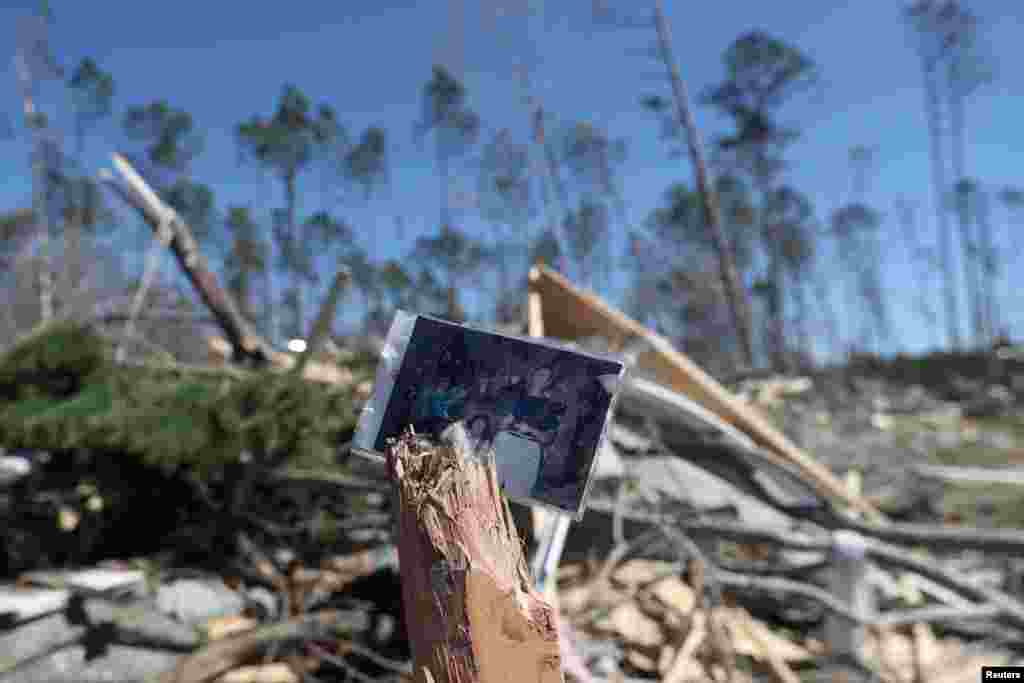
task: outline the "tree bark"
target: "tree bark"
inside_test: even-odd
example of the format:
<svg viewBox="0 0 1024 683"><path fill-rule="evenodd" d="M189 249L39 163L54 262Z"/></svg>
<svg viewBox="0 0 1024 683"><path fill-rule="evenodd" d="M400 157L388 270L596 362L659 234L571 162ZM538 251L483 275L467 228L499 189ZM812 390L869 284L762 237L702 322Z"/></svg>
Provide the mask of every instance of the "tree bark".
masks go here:
<svg viewBox="0 0 1024 683"><path fill-rule="evenodd" d="M125 180L127 188L118 184L111 178L105 179L107 184L127 203L138 211L154 231L159 231L161 225L168 216L172 234L170 247L189 280L226 335L237 357L263 363L270 356L270 347L254 330L240 312L235 302L219 283L216 275L208 266L190 229L172 209L164 204L121 154L113 154L114 165Z"/></svg>
<svg viewBox="0 0 1024 683"><path fill-rule="evenodd" d="M688 96L677 65L671 54L671 42L661 0L656 0L655 5L655 21L661 56L669 74L679 119L686 132L689 155L695 172L697 186L704 204L707 223L711 231L714 248L719 262L720 274L744 360L749 367L753 367L752 318L750 304L742 285L732 254L732 250L723 229L720 211L704 160L697 128L688 104Z"/></svg>
<svg viewBox="0 0 1024 683"><path fill-rule="evenodd" d="M461 424L455 424L442 435L440 443L430 443L408 432L389 448L387 458L397 509L399 561L402 581L402 592L416 683L562 683L556 613L533 589L509 506L498 488L492 455L479 461L468 452Z"/></svg>

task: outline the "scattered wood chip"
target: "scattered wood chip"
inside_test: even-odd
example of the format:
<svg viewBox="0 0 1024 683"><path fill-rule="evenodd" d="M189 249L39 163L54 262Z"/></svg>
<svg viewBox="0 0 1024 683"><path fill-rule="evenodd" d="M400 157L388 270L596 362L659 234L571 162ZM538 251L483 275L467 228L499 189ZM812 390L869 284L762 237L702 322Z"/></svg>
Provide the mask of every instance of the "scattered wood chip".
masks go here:
<svg viewBox="0 0 1024 683"><path fill-rule="evenodd" d="M658 669L658 663L651 657L641 652L631 649L626 654L626 661L638 670L646 672L656 672Z"/></svg>
<svg viewBox="0 0 1024 683"><path fill-rule="evenodd" d="M752 618L748 618L748 631L755 643L761 646L762 651L767 660L772 671L779 683L800 683L800 679L781 657L775 646L765 636L772 633L766 628L760 628L761 624L753 622Z"/></svg>
<svg viewBox="0 0 1024 683"><path fill-rule="evenodd" d="M625 562L615 569L611 577L614 582L627 587L635 588L649 583L674 570L674 565L668 562L642 559L633 559Z"/></svg>
<svg viewBox="0 0 1024 683"><path fill-rule="evenodd" d="M943 666L942 670L936 672L926 680L930 683L959 683L963 681L976 681L982 666L1005 666L1010 662L1008 657L987 655L960 656L956 662Z"/></svg>
<svg viewBox="0 0 1024 683"><path fill-rule="evenodd" d="M244 666L225 673L216 679L217 683L300 683L300 679L287 664L279 663L274 663L260 666Z"/></svg>
<svg viewBox="0 0 1024 683"><path fill-rule="evenodd" d="M650 648L656 648L662 645L665 639L659 624L647 616L634 603L628 602L611 609L610 613L593 624L596 629L613 633L620 637L625 643L635 646Z"/></svg>
<svg viewBox="0 0 1024 683"><path fill-rule="evenodd" d="M865 658L875 663L880 671L895 683L914 683L914 650L912 640L907 636L888 628L869 629L869 636L866 640L865 647Z"/></svg>
<svg viewBox="0 0 1024 683"><path fill-rule="evenodd" d="M587 606L592 594L592 588L588 585L583 585L559 590L559 603L561 608L566 612L570 614L575 614L581 611Z"/></svg>
<svg viewBox="0 0 1024 683"><path fill-rule="evenodd" d="M707 681L709 677L701 665L695 660L691 658L686 658L677 661L673 666L672 670L663 678L663 683L694 683Z"/></svg>
<svg viewBox="0 0 1024 683"><path fill-rule="evenodd" d="M738 608L716 608L715 614L726 627L735 654L750 656L761 662L770 662L769 651L782 662L799 662L811 659L811 654L801 646L776 634L766 625L753 619L745 610Z"/></svg>
<svg viewBox="0 0 1024 683"><path fill-rule="evenodd" d="M804 648L813 655L818 656L826 655L828 650L827 646L823 641L813 638L809 638L804 641Z"/></svg>
<svg viewBox="0 0 1024 683"><path fill-rule="evenodd" d="M665 628L673 632L677 632L684 631L689 619L680 615L678 612L670 609L666 609L662 617L662 623Z"/></svg>
<svg viewBox="0 0 1024 683"><path fill-rule="evenodd" d="M657 671L662 676L668 673L671 669L675 661L677 653L676 649L670 645L666 645L661 648L659 655Z"/></svg>
<svg viewBox="0 0 1024 683"><path fill-rule="evenodd" d="M58 525L61 530L67 532L74 531L78 526L81 518L78 512L71 508L62 506L59 510L58 517Z"/></svg>
<svg viewBox="0 0 1024 683"><path fill-rule="evenodd" d="M690 616L696 605L696 597L692 588L676 576L670 576L655 583L650 589L651 594L664 605L675 610L684 617Z"/></svg>
<svg viewBox="0 0 1024 683"><path fill-rule="evenodd" d="M664 679L665 683L685 683L692 680L707 680L703 670L695 660L694 656L704 641L707 634L706 617L705 612L701 610L694 613L690 623L690 629L678 651L674 661Z"/></svg>
<svg viewBox="0 0 1024 683"><path fill-rule="evenodd" d="M935 669L941 654L941 649L929 625L922 623L917 623L912 626L912 633L915 662L915 678L921 682L931 678L930 672Z"/></svg>
<svg viewBox="0 0 1024 683"><path fill-rule="evenodd" d="M210 618L206 623L204 628L209 641L218 640L225 637L246 631L256 627L259 622L255 619L243 616L238 616L233 615Z"/></svg>
<svg viewBox="0 0 1024 683"><path fill-rule="evenodd" d="M560 566L557 571L557 577L558 581L567 581L578 580L584 577L587 572L586 566L582 563L574 563Z"/></svg>

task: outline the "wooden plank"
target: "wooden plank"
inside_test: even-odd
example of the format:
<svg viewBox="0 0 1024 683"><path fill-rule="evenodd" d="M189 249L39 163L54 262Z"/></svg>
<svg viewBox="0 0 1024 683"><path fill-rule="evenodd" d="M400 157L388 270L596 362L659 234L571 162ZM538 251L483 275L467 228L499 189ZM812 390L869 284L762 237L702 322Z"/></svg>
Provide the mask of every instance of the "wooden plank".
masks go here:
<svg viewBox="0 0 1024 683"><path fill-rule="evenodd" d="M693 399L746 434L781 463L788 463L798 468L824 497L842 501L875 522L884 522L884 517L869 501L850 492L830 470L792 443L751 406L746 405L682 353L673 348L669 341L609 305L599 297L576 287L561 275L539 263L532 268L529 277L529 294L537 296L542 319L538 326L549 337L571 340L597 336L613 340L643 340L649 349L637 355L637 366L654 374L666 386Z"/></svg>

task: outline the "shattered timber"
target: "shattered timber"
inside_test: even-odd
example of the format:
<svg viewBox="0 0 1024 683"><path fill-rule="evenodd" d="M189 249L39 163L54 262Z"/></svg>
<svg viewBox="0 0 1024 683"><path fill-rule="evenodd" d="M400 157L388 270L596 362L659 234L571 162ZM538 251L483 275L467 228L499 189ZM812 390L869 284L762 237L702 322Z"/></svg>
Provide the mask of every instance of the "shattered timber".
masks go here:
<svg viewBox="0 0 1024 683"><path fill-rule="evenodd" d="M225 334L210 341L214 367L192 367L161 360L116 362L108 338L91 322L62 321L36 330L0 355L0 442L5 448L60 453L75 451L232 473L251 500L258 479L281 494L359 501L334 528L347 542L320 541L320 555L293 552L284 560L251 540L258 528L270 539L289 523L254 520L240 493L227 504L217 534L248 563L223 572L229 586L262 586L281 603L274 617L249 613L206 623L206 639L178 642L174 665L157 672L160 681L299 680L306 675L328 680L506 681L514 663L541 662L535 681L557 680L560 674L578 681L817 680L976 680L980 666L1012 663L1024 638L1022 592L1003 582L984 581L949 559L967 553L996 564L1024 555L1024 531L889 521L877 505L788 438L756 408L740 399L661 338L540 264L531 271L525 333L626 354L635 367L625 382L584 520L571 528L546 512L507 505L479 472L465 497L444 478L408 481L420 471L410 464L400 475L394 464L445 446L404 444L390 462L358 462L346 456L358 408L367 395L364 376L328 359L277 353L240 323L234 305L196 255L185 223L129 175L121 194L154 226L173 224L175 253ZM395 544L403 580L418 570L418 585L403 584L406 649L402 658L374 651L374 628L357 616L364 603L334 599L360 579L396 569ZM75 643L99 632L107 642L150 643L139 635L139 615L101 590L75 588L66 580L47 612L63 612L76 627ZM14 660L0 656L0 680L12 680L51 655L34 651ZM455 568L490 565L490 572L431 580L436 552ZM439 594L463 621L439 637L432 616ZM24 596L55 587L29 571L9 595ZM498 619L485 609L504 595L513 597ZM418 667L448 656L464 657L457 666ZM33 620L12 609L12 634ZM516 654L500 651L513 631ZM9 635L0 631L0 655L6 655ZM492 625L495 633L466 642Z"/></svg>

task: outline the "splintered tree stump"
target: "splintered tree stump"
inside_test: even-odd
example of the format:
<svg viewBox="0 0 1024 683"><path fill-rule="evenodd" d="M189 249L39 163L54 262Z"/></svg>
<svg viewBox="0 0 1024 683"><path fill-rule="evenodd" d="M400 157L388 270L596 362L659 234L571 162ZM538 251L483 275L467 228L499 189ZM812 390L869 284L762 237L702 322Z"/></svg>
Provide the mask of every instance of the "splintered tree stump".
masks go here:
<svg viewBox="0 0 1024 683"><path fill-rule="evenodd" d="M462 424L456 423L443 433L439 442L416 436L410 430L387 448L388 467L395 495L398 524L398 548L403 601L416 683L562 683L556 611L533 590L523 551L507 502L498 488L493 457L479 458L468 449Z"/></svg>

